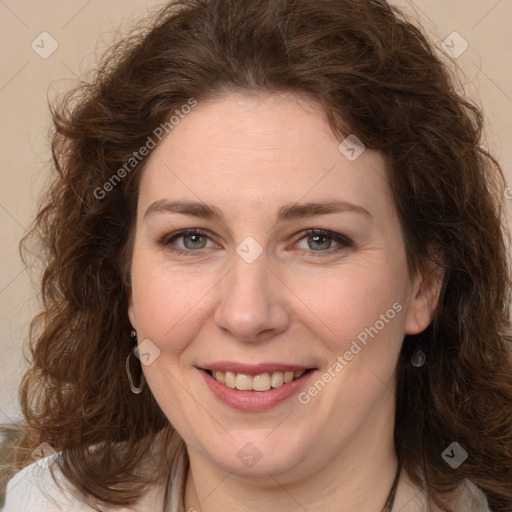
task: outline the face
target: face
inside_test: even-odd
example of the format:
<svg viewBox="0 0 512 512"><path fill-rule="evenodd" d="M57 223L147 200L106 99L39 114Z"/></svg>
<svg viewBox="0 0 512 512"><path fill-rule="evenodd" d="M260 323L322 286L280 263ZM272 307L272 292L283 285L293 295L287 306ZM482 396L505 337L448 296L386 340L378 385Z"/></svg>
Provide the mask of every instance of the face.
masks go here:
<svg viewBox="0 0 512 512"><path fill-rule="evenodd" d="M132 288L129 300L129 317L147 354L143 369L151 390L164 413L185 440L191 460L202 460L237 475L282 475L283 480L307 476L335 459L378 449L379 435L393 436L395 367L404 334L420 333L430 322L429 298L421 277L408 274L403 237L388 185L383 157L371 150L354 147L354 152L340 145L314 101L288 94L259 97L236 95L198 104L151 154L141 179L131 273Z"/></svg>

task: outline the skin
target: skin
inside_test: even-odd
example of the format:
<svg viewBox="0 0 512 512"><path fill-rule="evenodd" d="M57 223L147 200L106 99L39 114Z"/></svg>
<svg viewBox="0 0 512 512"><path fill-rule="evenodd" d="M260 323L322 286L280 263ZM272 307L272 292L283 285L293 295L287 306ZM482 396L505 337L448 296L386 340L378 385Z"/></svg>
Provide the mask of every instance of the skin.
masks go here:
<svg viewBox="0 0 512 512"><path fill-rule="evenodd" d="M338 150L339 140L332 132L315 101L287 93L259 96L240 94L200 103L172 131L150 156L141 179L131 272L132 288L129 298L129 317L140 341L149 338L161 353L144 371L149 387L167 417L184 439L190 459L184 505L206 511L254 511L270 505L274 511L306 510L317 511L363 510L381 512L398 467L393 442L396 362L404 335L422 332L430 322L440 284L419 274L409 275L400 225L386 179L384 160L380 154L367 148L355 161L350 161ZM403 308L308 404L301 404L295 396L264 412L240 412L220 402L211 392L197 367L207 362L225 360L255 364L269 361L293 363L317 369L317 377L330 368L364 329L374 325L397 302ZM321 202L334 199L344 200L368 210L369 216L349 211L274 222L279 209L287 203ZM223 222L167 211L144 214L156 200L196 200L216 207L224 216ZM237 254L236 247L250 235L264 250L251 264ZM303 232L314 227L349 237L353 244L345 247L332 238L315 240ZM246 467L236 454L248 442L256 446L262 458L252 467ZM169 239L174 232L194 227L208 231L208 237ZM405 502L405 484L400 486L396 501ZM180 255L170 250L188 248L191 255Z"/></svg>

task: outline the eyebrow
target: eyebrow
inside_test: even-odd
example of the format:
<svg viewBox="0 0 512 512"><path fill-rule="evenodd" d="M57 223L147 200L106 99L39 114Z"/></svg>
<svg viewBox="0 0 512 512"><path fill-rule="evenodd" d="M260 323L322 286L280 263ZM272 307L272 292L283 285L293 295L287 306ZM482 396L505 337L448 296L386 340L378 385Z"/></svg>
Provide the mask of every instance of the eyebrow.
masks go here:
<svg viewBox="0 0 512 512"><path fill-rule="evenodd" d="M349 212L363 215L372 218L370 212L361 206L343 200L335 199L322 202L294 203L287 204L281 207L277 215L276 223L283 221L301 218L306 218L318 215ZM215 207L198 201L186 201L182 200L172 201L161 199L151 204L146 210L144 214L144 219L157 213L167 212L183 214L205 219L218 220L224 223L224 217L221 211Z"/></svg>

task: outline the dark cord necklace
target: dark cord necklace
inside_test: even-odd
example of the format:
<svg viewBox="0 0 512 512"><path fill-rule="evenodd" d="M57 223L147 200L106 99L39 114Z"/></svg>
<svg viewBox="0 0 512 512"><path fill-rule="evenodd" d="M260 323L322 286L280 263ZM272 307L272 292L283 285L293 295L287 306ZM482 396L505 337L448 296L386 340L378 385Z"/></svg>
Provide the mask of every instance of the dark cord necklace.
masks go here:
<svg viewBox="0 0 512 512"><path fill-rule="evenodd" d="M383 509L382 508L382 512L391 512L393 507L397 488L399 478L401 470L401 465L399 464L397 468L397 470L394 481L389 494L385 505Z"/></svg>

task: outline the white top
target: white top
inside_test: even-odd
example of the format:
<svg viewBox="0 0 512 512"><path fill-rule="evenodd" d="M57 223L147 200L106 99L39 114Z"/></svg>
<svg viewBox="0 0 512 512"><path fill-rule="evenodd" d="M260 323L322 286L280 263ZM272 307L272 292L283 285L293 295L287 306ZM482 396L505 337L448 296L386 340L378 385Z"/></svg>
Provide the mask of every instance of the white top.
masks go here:
<svg viewBox="0 0 512 512"><path fill-rule="evenodd" d="M50 456L28 466L14 476L8 483L6 495L6 502L2 512L94 512L94 509L77 498L63 485L57 485L53 479L49 466L53 461ZM456 503L452 504L454 512L491 512L484 494L473 484L466 480L463 491ZM409 512L434 512L439 510L435 507L428 507L425 497L418 490L411 487L409 481L405 476L403 486L408 491L402 495L401 499L396 501L392 511ZM115 512L155 512L162 511L161 493L156 490L147 494L141 503L134 507L126 508L116 508ZM58 469L55 464L52 469L57 473ZM103 507L101 510L110 510Z"/></svg>
<svg viewBox="0 0 512 512"><path fill-rule="evenodd" d="M98 512L93 508L86 504L70 491L70 484L66 485L67 481L61 474L57 465L52 465L56 454L38 460L14 475L7 485L5 505L1 512ZM143 500L138 504L129 508L124 507L106 508L102 504L99 508L104 512L159 512L163 510L162 494L156 485L152 490L145 495ZM52 469L58 477L58 486L52 476Z"/></svg>

